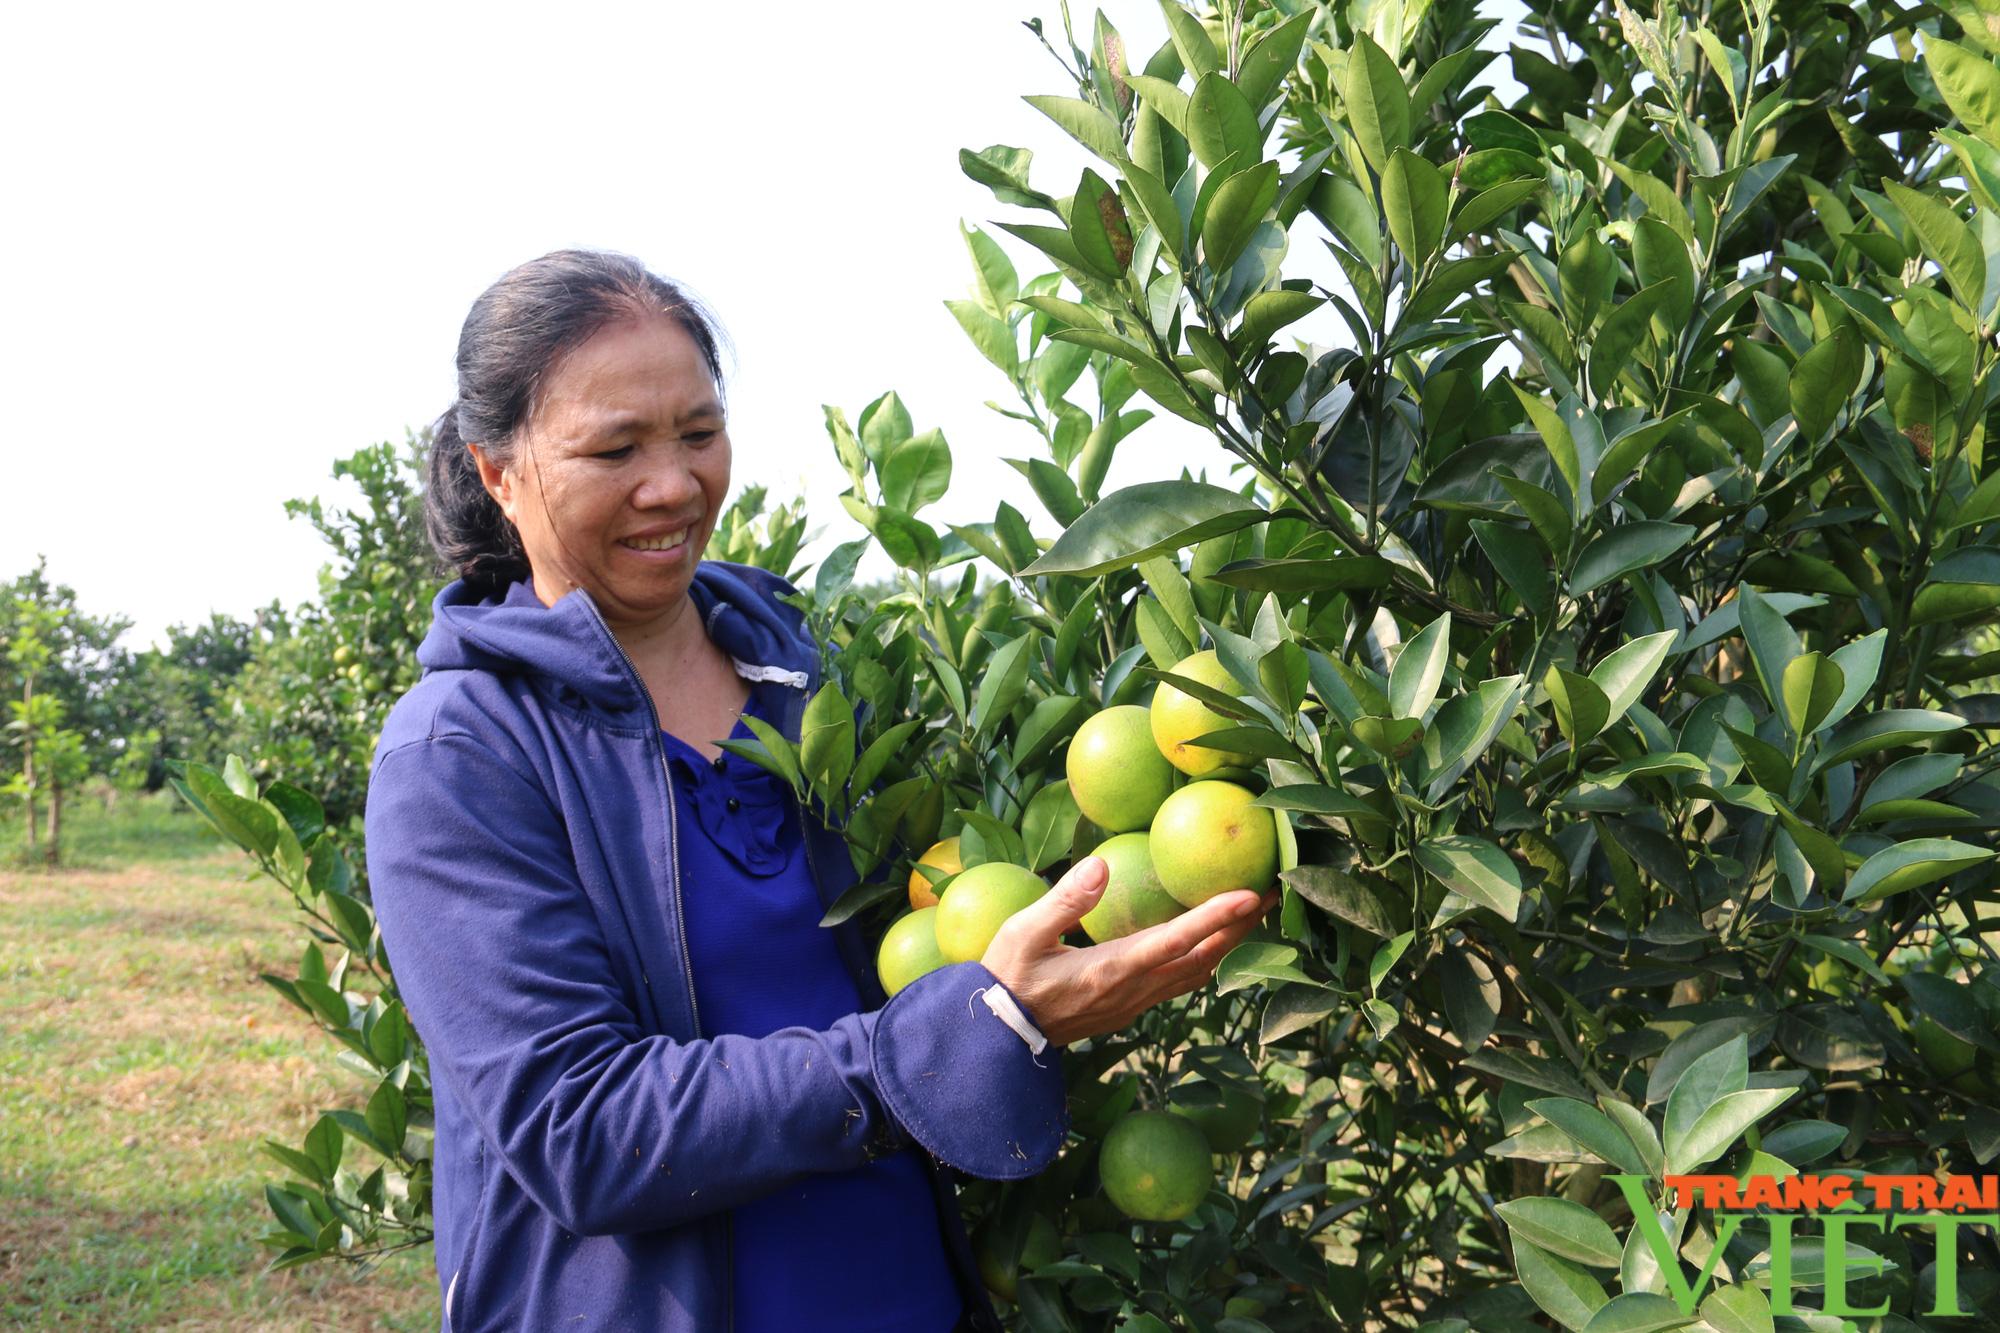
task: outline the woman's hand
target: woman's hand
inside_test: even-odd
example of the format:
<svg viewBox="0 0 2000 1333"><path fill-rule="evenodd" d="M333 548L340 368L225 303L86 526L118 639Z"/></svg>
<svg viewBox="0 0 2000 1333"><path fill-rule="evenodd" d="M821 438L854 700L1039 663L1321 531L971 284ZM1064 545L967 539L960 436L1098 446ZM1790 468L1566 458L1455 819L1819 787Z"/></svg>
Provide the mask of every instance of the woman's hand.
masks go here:
<svg viewBox="0 0 2000 1333"><path fill-rule="evenodd" d="M1084 948L1066 946L1061 938L1100 900L1109 876L1105 860L1092 855L1077 863L1050 891L1003 924L980 962L1004 984L1051 1043L1059 1046L1129 1026L1147 1007L1204 986L1223 957L1248 935L1279 895L1239 890L1220 894L1170 920L1116 940Z"/></svg>

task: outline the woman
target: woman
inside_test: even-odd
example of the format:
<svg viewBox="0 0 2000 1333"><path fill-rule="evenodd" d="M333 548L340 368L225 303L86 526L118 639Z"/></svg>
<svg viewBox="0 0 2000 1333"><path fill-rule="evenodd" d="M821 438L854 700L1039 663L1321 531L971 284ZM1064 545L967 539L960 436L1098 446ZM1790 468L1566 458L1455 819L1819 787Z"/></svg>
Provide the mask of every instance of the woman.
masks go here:
<svg viewBox="0 0 2000 1333"><path fill-rule="evenodd" d="M931 1333L998 1327L978 1282L945 1168L992 1179L1031 1175L1055 1158L1065 1133L1060 1047L1126 1025L1145 1007L1199 986L1270 904L1247 892L1224 895L1163 927L1101 947L1070 949L1060 938L1101 895L1104 864L1090 857L1003 929L983 959L929 973L885 1004L859 931L816 924L854 875L843 847L767 775L716 746L758 714L793 736L817 679L818 654L774 575L698 559L730 486L730 452L713 324L677 289L623 256L570 250L517 267L477 299L458 343L459 398L436 428L425 514L434 545L460 577L439 595L419 659L425 673L391 713L376 755L365 824L374 902L402 995L429 1052L436 1108L434 1221L446 1329L859 1330Z"/></svg>

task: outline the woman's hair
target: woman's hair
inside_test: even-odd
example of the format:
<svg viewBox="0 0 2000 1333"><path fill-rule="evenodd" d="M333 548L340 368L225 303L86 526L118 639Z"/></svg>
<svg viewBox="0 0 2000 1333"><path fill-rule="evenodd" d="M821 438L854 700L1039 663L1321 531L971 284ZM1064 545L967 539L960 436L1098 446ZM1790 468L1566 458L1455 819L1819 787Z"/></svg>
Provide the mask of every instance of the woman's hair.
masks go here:
<svg viewBox="0 0 2000 1333"><path fill-rule="evenodd" d="M426 532L445 570L476 584L500 587L529 575L529 564L517 531L485 489L467 442L480 444L489 460L502 468L512 463L520 429L534 413L542 386L561 359L611 322L647 314L667 314L696 342L719 392L723 389L718 326L712 315L679 286L656 275L630 256L604 251L562 249L511 269L476 299L462 327L456 354L458 398L434 424L424 501Z"/></svg>

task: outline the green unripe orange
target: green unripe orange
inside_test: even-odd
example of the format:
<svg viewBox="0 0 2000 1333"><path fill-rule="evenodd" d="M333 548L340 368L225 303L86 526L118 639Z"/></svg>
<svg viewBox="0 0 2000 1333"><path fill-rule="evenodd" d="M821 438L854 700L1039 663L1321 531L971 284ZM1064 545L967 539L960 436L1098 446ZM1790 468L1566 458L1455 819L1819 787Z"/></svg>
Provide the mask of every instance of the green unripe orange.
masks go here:
<svg viewBox="0 0 2000 1333"><path fill-rule="evenodd" d="M1216 1181L1209 1147L1200 1129L1187 1119L1164 1111L1134 1111L1114 1125L1106 1136L1099 1154L1099 1174L1106 1194L1128 1217L1145 1221L1175 1221L1193 1214Z"/></svg>
<svg viewBox="0 0 2000 1333"><path fill-rule="evenodd" d="M1124 833L1103 842L1091 854L1105 859L1109 873L1106 887L1097 905L1083 915L1080 924L1094 942L1103 943L1171 919L1185 909L1162 888L1152 863L1147 832Z"/></svg>
<svg viewBox="0 0 2000 1333"><path fill-rule="evenodd" d="M1070 793L1085 818L1115 834L1145 828L1173 788L1174 769L1153 741L1149 709L1138 705L1121 705L1099 711L1084 722L1069 743L1065 764Z"/></svg>
<svg viewBox="0 0 2000 1333"><path fill-rule="evenodd" d="M878 951L877 973L885 992L892 996L920 976L945 965L947 961L940 951L935 935L936 907L926 907L909 913L896 920L885 933Z"/></svg>
<svg viewBox="0 0 2000 1333"><path fill-rule="evenodd" d="M1195 738L1236 725L1198 699L1163 681L1155 692L1150 707L1150 727L1158 750L1177 768L1192 777L1205 777L1225 768L1247 768L1255 762L1250 755L1192 746L1186 743ZM1173 668L1172 674L1232 695L1240 688L1213 650L1203 650L1184 659Z"/></svg>
<svg viewBox="0 0 2000 1333"><path fill-rule="evenodd" d="M938 946L948 963L980 960L1004 921L1041 897L1049 885L1024 867L998 862L986 862L960 872L941 895L934 926Z"/></svg>
<svg viewBox="0 0 2000 1333"><path fill-rule="evenodd" d="M1220 781L1197 781L1179 789L1162 804L1149 833L1153 865L1164 890L1183 906L1194 907L1217 894L1246 888L1262 893L1275 883L1278 871L1278 839L1272 810L1252 805L1253 795L1243 787Z"/></svg>

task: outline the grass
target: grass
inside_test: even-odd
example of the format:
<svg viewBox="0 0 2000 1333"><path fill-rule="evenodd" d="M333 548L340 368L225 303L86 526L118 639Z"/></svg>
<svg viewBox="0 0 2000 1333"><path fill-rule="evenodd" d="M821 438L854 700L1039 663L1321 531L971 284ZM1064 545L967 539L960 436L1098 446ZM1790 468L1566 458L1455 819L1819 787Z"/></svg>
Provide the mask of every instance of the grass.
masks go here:
<svg viewBox="0 0 2000 1333"><path fill-rule="evenodd" d="M324 1109L362 1106L367 1088L333 1062L333 1044L257 976L263 970L291 976L304 941L296 908L277 885L244 877L248 862L168 798L125 798L112 811L93 801L66 812L68 865L54 872L22 864L18 825L0 840L0 1326L86 1329L435 1330L441 1321L433 1255L428 1248L395 1254L364 1275L338 1263L271 1274L262 1271L273 1252L255 1242L270 1222L261 1187L284 1171L255 1149L265 1136L294 1145Z"/></svg>

